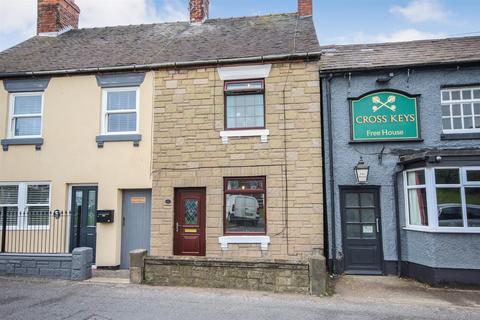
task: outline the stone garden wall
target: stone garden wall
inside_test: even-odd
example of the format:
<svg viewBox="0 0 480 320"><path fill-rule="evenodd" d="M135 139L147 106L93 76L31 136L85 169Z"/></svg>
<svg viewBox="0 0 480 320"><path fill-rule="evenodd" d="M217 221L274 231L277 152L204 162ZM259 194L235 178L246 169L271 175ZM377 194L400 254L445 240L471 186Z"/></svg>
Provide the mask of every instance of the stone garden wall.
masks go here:
<svg viewBox="0 0 480 320"><path fill-rule="evenodd" d="M269 261L251 261L231 260L204 258L191 259L187 258L172 258L146 257L145 262L145 283L154 285L173 286L207 287L220 288L255 290L263 291L308 294L310 290L309 262L298 262L273 260Z"/></svg>

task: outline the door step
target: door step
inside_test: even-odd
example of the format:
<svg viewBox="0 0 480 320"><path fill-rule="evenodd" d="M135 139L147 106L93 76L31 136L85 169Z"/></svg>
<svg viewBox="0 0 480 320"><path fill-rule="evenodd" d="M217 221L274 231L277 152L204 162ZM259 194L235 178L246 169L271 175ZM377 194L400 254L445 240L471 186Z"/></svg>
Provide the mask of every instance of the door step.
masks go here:
<svg viewBox="0 0 480 320"><path fill-rule="evenodd" d="M90 282L103 283L129 283L129 270L105 270L93 269L92 272L92 278L88 281Z"/></svg>

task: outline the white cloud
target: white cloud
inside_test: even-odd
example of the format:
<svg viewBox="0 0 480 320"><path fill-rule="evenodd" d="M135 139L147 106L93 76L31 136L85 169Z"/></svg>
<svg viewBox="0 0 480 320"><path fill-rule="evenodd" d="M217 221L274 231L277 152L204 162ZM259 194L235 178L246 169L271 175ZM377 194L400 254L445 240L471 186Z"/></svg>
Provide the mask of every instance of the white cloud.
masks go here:
<svg viewBox="0 0 480 320"><path fill-rule="evenodd" d="M77 5L81 8L80 23L80 27L95 27L134 24L188 20L188 10L181 0L165 0L161 8L156 7L153 0L76 0ZM0 34L6 35L15 33L23 37L30 35L34 35L36 30L37 6L37 0L20 0L14 1L0 0L0 12L9 14L2 14L0 21Z"/></svg>
<svg viewBox="0 0 480 320"><path fill-rule="evenodd" d="M32 34L36 28L37 2L36 0L22 0L12 1L0 0L0 10L1 14L0 25L0 35L3 35L13 33L18 33L19 35L26 36Z"/></svg>
<svg viewBox="0 0 480 320"><path fill-rule="evenodd" d="M437 38L443 38L447 35L440 33L435 33L423 32L416 29L404 29L388 34L383 33L375 34L366 34L362 32L355 33L350 36L346 37L340 37L332 39L328 43L343 44L368 43L394 42L398 42L417 40L432 39Z"/></svg>
<svg viewBox="0 0 480 320"><path fill-rule="evenodd" d="M96 0L75 0L81 10L80 21L80 27L96 27L122 25L160 22L171 21L179 21L188 19L188 10L180 0L165 0L162 8L157 8L152 0L104 0L100 1Z"/></svg>
<svg viewBox="0 0 480 320"><path fill-rule="evenodd" d="M96 27L135 24L188 20L188 9L184 1L180 0L164 0L163 5L159 7L155 6L154 0L76 0L77 5L81 8L80 23L80 27ZM20 42L36 34L37 5L37 0L0 0L0 13L2 13L0 20L0 51Z"/></svg>
<svg viewBox="0 0 480 320"><path fill-rule="evenodd" d="M446 35L439 33L422 32L416 29L405 29L393 33L388 35L379 34L375 38L381 42L396 42L416 40L420 40L436 38L442 38Z"/></svg>
<svg viewBox="0 0 480 320"><path fill-rule="evenodd" d="M413 23L430 22L430 21L437 22L448 22L448 18L451 13L441 4L439 0L411 0L409 4L405 7L397 6L392 7L390 10L391 13L400 15L404 17L409 21Z"/></svg>

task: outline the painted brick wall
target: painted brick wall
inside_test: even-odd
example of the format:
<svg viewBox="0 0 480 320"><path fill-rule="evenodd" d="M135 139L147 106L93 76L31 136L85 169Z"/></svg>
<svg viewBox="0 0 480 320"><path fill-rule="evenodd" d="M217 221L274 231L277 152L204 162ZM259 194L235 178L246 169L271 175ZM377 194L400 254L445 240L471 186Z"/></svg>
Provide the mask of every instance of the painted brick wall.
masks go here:
<svg viewBox="0 0 480 320"><path fill-rule="evenodd" d="M312 254L314 249L323 250L323 194L322 179L320 97L318 62L295 62L290 65L286 63L274 64L270 75L266 80L266 125L270 132L267 143L261 143L260 137L231 138L229 144L223 144L219 134L224 128L224 105L223 84L215 68L161 71L156 72L154 113L153 178L152 225L151 255L158 256L173 255L173 205L164 203L166 199L173 199L174 187L207 187L206 228L206 256L243 257L262 257L294 259ZM222 251L217 239L223 235L223 178L238 176L267 176L267 233L271 238L269 250L263 253L258 244L229 245L229 251ZM286 171L288 171L288 207L286 203ZM283 141L286 133L286 145ZM286 219L288 214L288 230Z"/></svg>

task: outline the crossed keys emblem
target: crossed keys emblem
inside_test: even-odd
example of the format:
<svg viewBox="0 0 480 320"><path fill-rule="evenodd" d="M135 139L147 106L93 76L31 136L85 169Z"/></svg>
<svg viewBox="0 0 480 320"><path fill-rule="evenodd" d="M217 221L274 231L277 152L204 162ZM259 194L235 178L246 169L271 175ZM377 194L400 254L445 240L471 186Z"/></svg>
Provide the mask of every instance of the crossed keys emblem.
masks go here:
<svg viewBox="0 0 480 320"><path fill-rule="evenodd" d="M392 104L396 102L396 97L394 96L389 96L386 102L382 102L382 101L379 96L375 96L372 98L372 102L378 105L374 105L372 108L373 112L375 112L383 108L384 107L394 112L396 111L396 106Z"/></svg>

